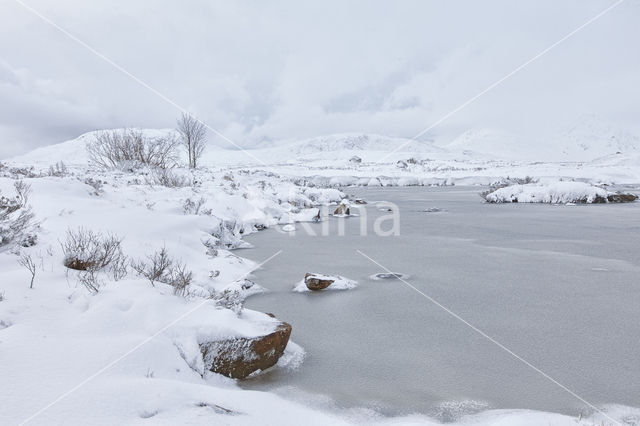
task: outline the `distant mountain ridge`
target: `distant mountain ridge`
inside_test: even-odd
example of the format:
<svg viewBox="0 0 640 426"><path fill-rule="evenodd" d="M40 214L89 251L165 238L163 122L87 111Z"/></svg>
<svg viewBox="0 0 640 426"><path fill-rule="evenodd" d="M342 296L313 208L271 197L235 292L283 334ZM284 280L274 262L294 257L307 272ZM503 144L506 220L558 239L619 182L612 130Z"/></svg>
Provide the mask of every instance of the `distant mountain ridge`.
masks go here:
<svg viewBox="0 0 640 426"><path fill-rule="evenodd" d="M634 135L607 122L595 115L587 115L580 118L577 124L572 127L561 135L558 141L558 145L564 157L574 159L577 161L587 161L606 156L619 153L628 154L632 154L640 151L640 137Z"/></svg>
<svg viewBox="0 0 640 426"><path fill-rule="evenodd" d="M621 129L593 114L580 117L575 124L555 137L545 138L535 141L526 141L522 138L497 129L483 128L478 128L467 130L450 143L443 147L449 150L460 153L464 156L471 156L490 157L498 159L529 161L557 161L580 162L591 161L604 157L616 154L632 155L640 152L640 137Z"/></svg>
<svg viewBox="0 0 640 426"><path fill-rule="evenodd" d="M267 163L274 164L321 159L328 161L346 160L354 155L361 156L366 161L395 162L394 158L406 159L412 156L461 160L502 160L528 162L587 162L621 154L636 159L640 154L640 137L619 128L594 115L580 117L577 123L556 137L533 142L499 129L476 128L465 131L447 145L438 145L431 141L418 141L405 138L384 136L376 134L358 133L334 134L294 140L282 140L264 147L258 146L244 150L222 148L213 142L204 153L205 163L213 166L223 164L234 165ZM72 140L39 148L29 153L10 159L18 163L51 164L60 161L70 164L88 164L86 146L99 131L86 133ZM148 137L160 137L175 131L172 129L141 129ZM615 158L610 161L621 161L623 158Z"/></svg>

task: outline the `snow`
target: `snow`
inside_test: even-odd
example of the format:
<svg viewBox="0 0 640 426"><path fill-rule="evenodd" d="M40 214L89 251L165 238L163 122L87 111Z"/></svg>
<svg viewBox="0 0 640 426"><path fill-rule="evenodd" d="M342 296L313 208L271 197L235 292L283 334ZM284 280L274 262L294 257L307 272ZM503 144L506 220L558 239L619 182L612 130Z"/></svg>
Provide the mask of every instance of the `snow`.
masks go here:
<svg viewBox="0 0 640 426"><path fill-rule="evenodd" d="M250 151L266 164L259 164L243 152L210 148L200 171L175 170L195 184L177 189L148 184L149 170L140 169L136 174L92 169L84 146L94 137L92 133L9 160L0 170L0 191L11 194L14 178L22 176L33 188L31 203L40 225L38 245L20 251L33 257L38 266L33 290L28 288L30 274L18 264L14 250L0 250L0 330L1 424L16 424L31 418L33 424L102 424L299 424L302 418L306 424L441 424L436 420L421 415L387 418L373 412L329 410L269 393L241 389L233 380L205 371L197 343L236 336L256 336L273 330L276 320L262 313L245 309L238 312L222 307L211 296L225 291L238 292L241 299L264 289L258 284L246 286L251 271L258 265L237 255L232 249L243 247L242 235L278 225L295 228L295 221L312 221L322 205L336 205L345 197L339 188L349 185L487 185L515 177L537 176L541 183L502 188L490 195L497 200L545 200L566 203L607 193L590 183L640 184L640 157L636 138L611 131L599 133L615 135L616 144L609 136L603 150L593 140L584 149L594 161L532 163L525 160L499 160L482 152L461 155L471 136L450 147L414 141L386 158L390 146L409 140L375 135L352 134L315 138ZM100 292L92 296L77 280L76 273L63 267L60 243L68 229L83 228L122 236L125 255L141 260L162 246L194 272L194 281L186 297L175 296L169 285L151 283L132 273L118 282L102 274ZM598 424L611 422L598 413L579 421L571 416L522 410L489 410L454 419L458 425ZM304 363L305 350L291 341L275 368L288 372ZM609 405L607 413L617 419L640 419L640 409ZM62 160L70 169L65 177L46 176L48 167ZM356 282L340 276L328 289L354 289ZM487 134L485 146L477 145L479 151L498 149L501 139ZM143 130L151 138L173 130ZM88 177L103 182L100 191L89 184ZM186 206L202 199L198 212ZM398 159L407 162L407 169L396 168ZM363 159L361 163L348 162L354 154ZM308 291L303 281L296 286L297 291ZM13 169L33 167L26 175ZM578 182L560 182L560 178L582 180Z"/></svg>
<svg viewBox="0 0 640 426"><path fill-rule="evenodd" d="M356 288L359 284L355 281L338 275L329 275L313 273L315 274L311 274L316 278L323 280L333 280L334 282L322 291L331 290L348 290ZM294 286L293 291L303 293L312 291L306 286L304 278Z"/></svg>
<svg viewBox="0 0 640 426"><path fill-rule="evenodd" d="M486 195L486 201L494 203L509 203L513 202L528 203L551 203L555 204L566 203L593 203L597 197L606 199L609 192L601 188L582 182L566 182L560 181L551 183L533 183L521 185L513 185L498 189Z"/></svg>
<svg viewBox="0 0 640 426"><path fill-rule="evenodd" d="M281 227L282 231L287 232L293 232L297 229L296 228L294 224L288 224Z"/></svg>

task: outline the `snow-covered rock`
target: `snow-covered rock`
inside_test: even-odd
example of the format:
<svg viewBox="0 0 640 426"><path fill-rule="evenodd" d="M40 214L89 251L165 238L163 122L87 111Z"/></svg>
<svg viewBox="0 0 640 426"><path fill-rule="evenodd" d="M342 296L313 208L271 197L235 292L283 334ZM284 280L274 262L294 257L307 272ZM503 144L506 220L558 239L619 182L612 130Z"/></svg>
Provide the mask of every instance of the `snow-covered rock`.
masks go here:
<svg viewBox="0 0 640 426"><path fill-rule="evenodd" d="M240 336L220 341L212 341L200 342L200 349L202 353L204 365L207 370L232 378L243 379L256 372L265 370L275 365L284 353L291 333L292 328L290 324L283 322L275 323L274 330L262 336L252 337L246 337Z"/></svg>
<svg viewBox="0 0 640 426"><path fill-rule="evenodd" d="M347 290L357 287L357 282L338 275L334 275L336 276L313 273L307 273L304 279L294 287L294 291L299 292L326 290Z"/></svg>

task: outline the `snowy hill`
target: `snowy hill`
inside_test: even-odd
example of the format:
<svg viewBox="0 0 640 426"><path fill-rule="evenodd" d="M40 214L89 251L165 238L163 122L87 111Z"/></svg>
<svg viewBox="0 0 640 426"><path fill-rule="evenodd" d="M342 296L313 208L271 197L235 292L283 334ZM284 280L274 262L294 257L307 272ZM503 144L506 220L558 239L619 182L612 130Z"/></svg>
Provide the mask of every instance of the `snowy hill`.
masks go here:
<svg viewBox="0 0 640 426"><path fill-rule="evenodd" d="M43 166L57 163L61 161L68 165L86 165L89 161L89 157L86 148L87 144L95 140L95 135L105 130L98 130L89 132L83 134L74 139L59 143L38 148L25 154L11 158L7 161L17 164L39 165ZM163 137L175 131L172 129L136 129L141 131L146 136L152 138L159 137ZM117 131L123 129L113 129Z"/></svg>
<svg viewBox="0 0 640 426"><path fill-rule="evenodd" d="M531 158L531 149L528 149L516 136L500 130L487 128L475 128L464 132L450 143L443 147L464 157L480 157L498 159L520 160Z"/></svg>
<svg viewBox="0 0 640 426"><path fill-rule="evenodd" d="M602 157L618 153L627 154L632 154L640 151L640 137L634 135L607 122L595 115L587 115L580 118L576 124L561 134L557 140L557 146L563 158L570 161L590 161Z"/></svg>
<svg viewBox="0 0 640 426"><path fill-rule="evenodd" d="M431 142L414 141L409 139L362 133L349 133L320 136L308 139L279 141L267 147L258 146L254 148L249 148L244 152L240 150L222 150L215 153L215 158L209 154L205 154L205 161L227 164L253 164L261 162L268 164L299 163L306 163L310 161L347 161L350 157L357 155L365 161L374 161L384 157L398 147L402 147L386 161L390 161L396 157L406 158L415 154L422 155L447 154L447 150L435 145Z"/></svg>
<svg viewBox="0 0 640 426"><path fill-rule="evenodd" d="M588 162L603 157L616 154L630 155L640 152L640 137L634 135L607 122L595 115L584 115L575 124L555 137L542 140L528 141L524 140L525 135L517 136L498 129L482 128L471 129L463 133L452 142L443 147L458 154L463 158L484 158L527 161L549 161Z"/></svg>
<svg viewBox="0 0 640 426"><path fill-rule="evenodd" d="M402 146L400 151L405 152L444 152L444 149L434 145L433 143L416 141L404 138L399 138L384 136L373 134L337 134L317 137L287 144L286 148L298 154L305 155L320 152L343 151L391 151L397 147Z"/></svg>

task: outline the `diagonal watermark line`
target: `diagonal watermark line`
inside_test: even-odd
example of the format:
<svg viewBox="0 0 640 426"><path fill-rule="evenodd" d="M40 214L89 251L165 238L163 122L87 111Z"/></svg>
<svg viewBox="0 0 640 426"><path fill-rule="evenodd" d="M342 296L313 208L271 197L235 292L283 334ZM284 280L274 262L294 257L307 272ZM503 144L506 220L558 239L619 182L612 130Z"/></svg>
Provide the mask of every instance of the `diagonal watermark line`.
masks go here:
<svg viewBox="0 0 640 426"><path fill-rule="evenodd" d="M126 352L104 366L93 374L89 376L69 390L65 392L48 404L40 409L20 423L18 425L24 425L73 393L122 360L127 357L176 324L193 313L204 305L210 303L211 299L205 299L158 330L154 333L131 348ZM282 250L280 250L241 276L230 282L230 284L246 277L282 253Z"/></svg>
<svg viewBox="0 0 640 426"><path fill-rule="evenodd" d="M595 410L616 424L621 426L621 423L611 417L593 404L589 402L543 371L490 336L486 333L469 322L416 287L401 277L396 278L453 317L493 343L503 350L535 371L586 405ZM392 271L384 266L361 251L356 249L356 252L387 272L387 273L394 274Z"/></svg>
<svg viewBox="0 0 640 426"><path fill-rule="evenodd" d="M538 53L534 56L517 67L484 89L441 117L429 126L405 142L395 148L380 159L375 163L381 163L393 154L412 142L417 141L417 139L472 103L507 80L520 71L546 54L550 51L588 26L624 2L626 0L618 0L561 38Z"/></svg>
<svg viewBox="0 0 640 426"><path fill-rule="evenodd" d="M216 129L201 120L193 114L170 98L159 91L111 59L71 33L31 6L26 4L21 0L13 0L39 18L104 61L139 84L153 93L166 102L181 112L190 116L203 125L208 129L262 165L267 166L266 163L239 145Z"/></svg>

